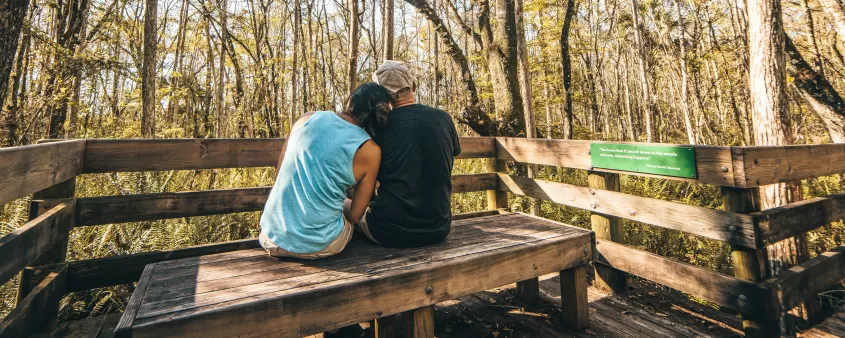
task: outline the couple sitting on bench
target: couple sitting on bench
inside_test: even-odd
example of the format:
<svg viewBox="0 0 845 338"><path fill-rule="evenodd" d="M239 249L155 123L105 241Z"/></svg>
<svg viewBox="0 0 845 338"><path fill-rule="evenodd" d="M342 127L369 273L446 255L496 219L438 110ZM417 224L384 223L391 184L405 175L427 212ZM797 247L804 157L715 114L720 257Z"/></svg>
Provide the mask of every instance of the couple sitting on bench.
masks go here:
<svg viewBox="0 0 845 338"><path fill-rule="evenodd" d="M318 111L305 114L291 127L290 135L285 141L277 170L277 177L261 217L260 245L272 256L317 259L340 253L350 241L355 229L377 244L389 247L413 247L431 245L443 241L451 230L451 173L454 159L461 151L455 127L449 113L415 102L416 83L412 72L403 62L387 61L372 75L375 82L361 85L348 97L343 112Z"/></svg>

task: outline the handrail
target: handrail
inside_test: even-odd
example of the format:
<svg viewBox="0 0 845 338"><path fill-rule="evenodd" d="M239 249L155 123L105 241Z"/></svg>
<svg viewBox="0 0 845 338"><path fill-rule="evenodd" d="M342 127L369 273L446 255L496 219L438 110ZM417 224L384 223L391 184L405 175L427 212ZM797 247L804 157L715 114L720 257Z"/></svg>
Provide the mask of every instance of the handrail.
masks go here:
<svg viewBox="0 0 845 338"><path fill-rule="evenodd" d="M72 178L76 176L81 170L86 141L82 140L65 141L6 148L0 148L0 205L26 196Z"/></svg>

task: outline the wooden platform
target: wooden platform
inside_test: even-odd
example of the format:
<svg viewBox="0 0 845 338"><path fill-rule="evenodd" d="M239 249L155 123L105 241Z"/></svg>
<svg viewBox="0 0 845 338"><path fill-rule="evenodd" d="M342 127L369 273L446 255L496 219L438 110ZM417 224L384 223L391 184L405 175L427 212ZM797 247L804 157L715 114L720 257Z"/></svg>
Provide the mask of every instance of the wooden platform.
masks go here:
<svg viewBox="0 0 845 338"><path fill-rule="evenodd" d="M798 333L797 337L816 338L822 338L845 337L845 307L843 307L831 316L827 318L821 323L810 329Z"/></svg>
<svg viewBox="0 0 845 338"><path fill-rule="evenodd" d="M587 264L592 261L595 242L591 231L523 214L505 214L454 221L452 232L446 241L438 245L412 249L391 249L375 245L361 238L353 240L341 254L325 259L311 261L271 258L261 248L148 264L116 332L142 336L180 335L185 336L230 336L245 335L302 336L423 307L503 285ZM586 287L586 278L582 273L580 282L571 282L572 287ZM574 288L568 295L578 295Z"/></svg>
<svg viewBox="0 0 845 338"><path fill-rule="evenodd" d="M435 334L441 338L484 338L573 337L583 338L591 337L742 337L739 317L692 302L679 293L649 284L633 282L630 294L620 297L608 295L594 288L589 288L591 327L583 332L575 332L560 327L559 290L559 284L556 275L543 276L540 284L543 298L539 303L529 304L514 297L514 285L493 289L437 304L435 318ZM52 337L110 338L120 314L114 314L63 323L54 333ZM341 337L358 338L369 333L365 324L359 331L342 332ZM835 330L820 335L814 328L811 337L839 337ZM51 337L48 333L37 338Z"/></svg>

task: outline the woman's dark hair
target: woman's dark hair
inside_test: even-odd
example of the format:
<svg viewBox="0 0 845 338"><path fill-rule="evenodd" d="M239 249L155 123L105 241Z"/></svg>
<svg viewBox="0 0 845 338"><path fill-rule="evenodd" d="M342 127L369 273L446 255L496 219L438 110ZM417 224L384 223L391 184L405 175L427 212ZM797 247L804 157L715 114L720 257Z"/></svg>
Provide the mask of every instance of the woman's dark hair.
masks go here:
<svg viewBox="0 0 845 338"><path fill-rule="evenodd" d="M375 83L371 82L357 87L348 98L343 113L355 118L361 127L365 129L370 135L374 135L376 125L386 125L388 121L388 117L390 110L390 104L391 98L388 91L383 87Z"/></svg>

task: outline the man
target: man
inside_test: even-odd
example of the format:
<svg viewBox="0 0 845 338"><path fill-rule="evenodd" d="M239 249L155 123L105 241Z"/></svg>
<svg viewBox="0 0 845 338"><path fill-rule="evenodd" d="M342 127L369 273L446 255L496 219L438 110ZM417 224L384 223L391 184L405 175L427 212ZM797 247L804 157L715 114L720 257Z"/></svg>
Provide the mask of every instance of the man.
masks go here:
<svg viewBox="0 0 845 338"><path fill-rule="evenodd" d="M388 60L377 69L372 80L386 88L392 97L392 108L387 125L376 129L374 139L382 150L381 167L377 177L379 183L376 195L370 203L370 209L360 222L359 227L369 238L379 244L390 247L415 247L435 244L444 240L451 230L451 175L454 157L461 153L458 136L452 119L445 111L417 103L415 98L416 84L414 74L405 63Z"/></svg>

